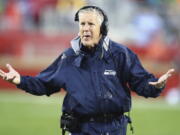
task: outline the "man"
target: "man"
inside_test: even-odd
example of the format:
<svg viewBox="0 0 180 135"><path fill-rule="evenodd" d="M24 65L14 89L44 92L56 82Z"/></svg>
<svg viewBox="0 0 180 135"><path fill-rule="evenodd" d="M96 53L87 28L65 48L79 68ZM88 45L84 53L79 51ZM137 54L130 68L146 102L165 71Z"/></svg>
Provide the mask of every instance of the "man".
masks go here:
<svg viewBox="0 0 180 135"><path fill-rule="evenodd" d="M67 92L63 104L63 115L61 118L61 125L63 131L68 130L74 135L125 135L128 121L129 123L129 118L123 114L129 112L131 107L131 102L130 89L134 91L138 94L145 97L158 97L165 85L167 79L171 76L175 69L171 69L165 74L158 79L157 79L151 74L146 71L141 65L137 57L130 49L111 40L107 37L108 27L107 29L108 18L100 8L93 6L85 6L78 11L75 16L75 21L79 21L79 36L71 41L71 48L68 49L57 58L54 63L35 77L25 76L21 76L18 72L13 69L11 65L7 64L8 72L0 71L0 74L2 78L16 85L27 92L36 95L50 95L60 90L60 88L64 88Z"/></svg>

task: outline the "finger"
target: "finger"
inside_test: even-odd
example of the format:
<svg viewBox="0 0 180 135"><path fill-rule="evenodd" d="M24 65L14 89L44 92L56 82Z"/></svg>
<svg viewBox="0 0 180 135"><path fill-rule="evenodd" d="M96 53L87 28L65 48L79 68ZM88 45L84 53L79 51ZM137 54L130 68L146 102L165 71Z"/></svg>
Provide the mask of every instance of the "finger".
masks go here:
<svg viewBox="0 0 180 135"><path fill-rule="evenodd" d="M150 85L157 85L159 83L157 82L149 82Z"/></svg>
<svg viewBox="0 0 180 135"><path fill-rule="evenodd" d="M6 68L7 67L9 71L14 71L13 67L9 64L6 64Z"/></svg>
<svg viewBox="0 0 180 135"><path fill-rule="evenodd" d="M5 72L0 69L0 75L2 78L5 74Z"/></svg>
<svg viewBox="0 0 180 135"><path fill-rule="evenodd" d="M0 77L3 77L4 75L4 73L3 75L0 71Z"/></svg>
<svg viewBox="0 0 180 135"><path fill-rule="evenodd" d="M2 74L6 74L5 73L4 71L0 69L0 73Z"/></svg>
<svg viewBox="0 0 180 135"><path fill-rule="evenodd" d="M0 72L0 77L3 77L5 75L1 73Z"/></svg>
<svg viewBox="0 0 180 135"><path fill-rule="evenodd" d="M175 69L169 69L166 74L168 74L168 76L172 74L174 71L175 73Z"/></svg>
<svg viewBox="0 0 180 135"><path fill-rule="evenodd" d="M4 75L3 78L3 80L7 80L7 75Z"/></svg>
<svg viewBox="0 0 180 135"><path fill-rule="evenodd" d="M165 78L163 79L167 80L170 76L171 78L172 74L176 71L174 69L170 69L170 71L169 69L165 75L164 74Z"/></svg>

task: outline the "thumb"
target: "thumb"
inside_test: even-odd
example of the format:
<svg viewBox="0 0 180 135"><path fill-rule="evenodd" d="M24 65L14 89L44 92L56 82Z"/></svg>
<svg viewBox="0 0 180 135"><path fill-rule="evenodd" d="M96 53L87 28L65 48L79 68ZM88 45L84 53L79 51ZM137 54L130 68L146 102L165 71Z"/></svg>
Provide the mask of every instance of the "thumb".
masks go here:
<svg viewBox="0 0 180 135"><path fill-rule="evenodd" d="M7 67L9 71L14 71L13 67L9 64L6 64L6 68Z"/></svg>
<svg viewBox="0 0 180 135"><path fill-rule="evenodd" d="M175 69L169 69L166 74L169 76L171 76L172 73L175 72Z"/></svg>

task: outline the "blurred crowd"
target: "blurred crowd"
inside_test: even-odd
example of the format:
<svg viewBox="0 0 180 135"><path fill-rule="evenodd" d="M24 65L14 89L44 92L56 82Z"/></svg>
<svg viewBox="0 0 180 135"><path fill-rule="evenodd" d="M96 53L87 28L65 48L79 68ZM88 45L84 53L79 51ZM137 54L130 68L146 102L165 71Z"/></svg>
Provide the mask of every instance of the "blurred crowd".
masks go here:
<svg viewBox="0 0 180 135"><path fill-rule="evenodd" d="M167 60L171 60L171 61L178 72L180 72L180 6L180 0L0 0L0 33L8 31L14 31L31 33L32 32L39 32L49 34L68 34L77 33L78 29L78 25L73 21L75 12L81 7L89 4L98 6L104 9L109 19L109 36L115 40L130 46L133 48L140 48L141 49L146 48L146 52L142 54L152 59L161 60L159 61Z"/></svg>
<svg viewBox="0 0 180 135"><path fill-rule="evenodd" d="M165 42L178 42L180 30L180 1L178 0L116 0L112 1L106 0L100 0L96 1L92 0L0 0L0 30L20 30L25 31L40 30L45 32L49 31L56 32L60 32L71 33L76 31L78 29L73 24L74 13L81 7L88 4L98 5L104 9L108 15L109 18L110 28L113 34L111 35L123 41L125 40L134 41L137 45L142 47L148 43L151 39L159 33L163 34Z"/></svg>
<svg viewBox="0 0 180 135"><path fill-rule="evenodd" d="M50 30L54 32L59 31L61 31L61 28L68 29L69 27L65 25L67 25L71 26L72 25L68 23L73 21L71 20L70 22L70 17L73 13L72 12L79 7L86 4L81 0L1 0L0 3L0 29L3 30L13 30L28 31ZM66 33L66 30L62 31ZM66 13L66 18L65 16Z"/></svg>
<svg viewBox="0 0 180 135"><path fill-rule="evenodd" d="M100 0L96 1L92 0L0 0L0 30L9 30L32 31L36 31L60 33L72 33L77 31L77 25L75 25L73 20L75 12L81 7L88 4L97 5L103 8L106 12L108 14L110 27L110 36L118 39L119 41L126 42L126 41L131 42L139 47L143 47L147 45L150 41L156 37L161 38L168 44L175 43L179 42L180 36L180 0L115 0L111 1L107 0Z"/></svg>
<svg viewBox="0 0 180 135"><path fill-rule="evenodd" d="M180 7L180 0L112 0L114 1L106 0L100 0L96 1L92 0L0 0L0 31L13 31L32 32L36 31L45 33L50 34L56 33L57 34L65 34L77 33L78 28L77 24L73 21L75 12L81 7L89 4L98 6L104 9L109 18L109 30L110 28L109 36L120 42L135 46L137 48L145 48L152 47L146 54L152 58L157 59L162 55L164 59L168 59L168 57L173 57L175 62L179 64L178 60L176 60L179 56L179 52L172 53L167 56L167 48L169 51L169 48L174 51L180 50Z"/></svg>
<svg viewBox="0 0 180 135"><path fill-rule="evenodd" d="M36 31L48 34L68 34L77 33L78 29L78 25L73 21L75 12L81 7L89 4L98 6L104 9L109 18L109 36L115 40L122 43L142 49L150 47L152 49L147 49L146 56L152 59L161 60L161 61L171 59L173 58L176 65L180 65L177 59L179 56L180 44L180 0L112 0L114 1L106 0L100 0L96 1L92 0L0 0L0 31L15 31L32 32Z"/></svg>

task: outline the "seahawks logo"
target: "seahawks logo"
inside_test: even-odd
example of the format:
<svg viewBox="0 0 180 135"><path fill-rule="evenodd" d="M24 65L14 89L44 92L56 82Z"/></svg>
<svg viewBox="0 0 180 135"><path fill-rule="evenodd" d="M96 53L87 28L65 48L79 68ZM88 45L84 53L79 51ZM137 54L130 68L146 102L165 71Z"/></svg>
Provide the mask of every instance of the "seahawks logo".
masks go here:
<svg viewBox="0 0 180 135"><path fill-rule="evenodd" d="M112 70L105 70L104 73L104 75L111 75L115 76L116 75L116 71Z"/></svg>

